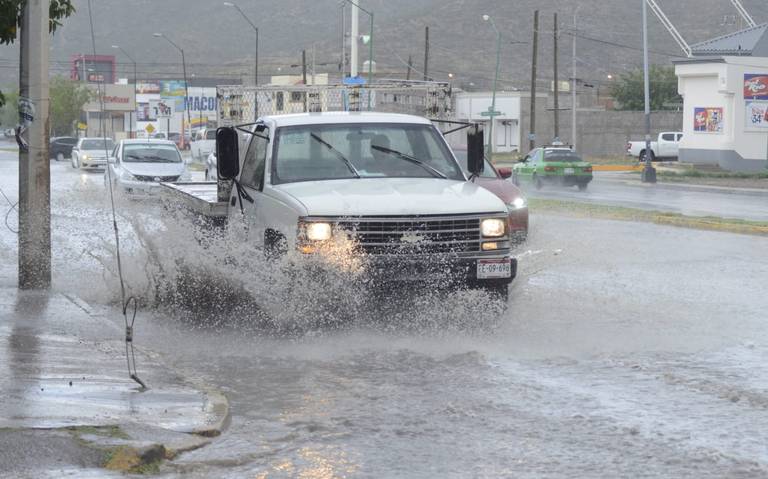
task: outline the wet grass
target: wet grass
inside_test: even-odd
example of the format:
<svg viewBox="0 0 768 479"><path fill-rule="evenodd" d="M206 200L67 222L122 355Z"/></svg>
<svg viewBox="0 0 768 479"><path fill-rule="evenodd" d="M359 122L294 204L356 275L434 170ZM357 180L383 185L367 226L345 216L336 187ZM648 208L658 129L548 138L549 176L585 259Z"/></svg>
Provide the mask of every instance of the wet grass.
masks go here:
<svg viewBox="0 0 768 479"><path fill-rule="evenodd" d="M644 222L690 228L764 236L768 236L768 222L752 221L739 219L708 216L704 217L697 217L658 211L653 211L624 207L545 199L529 199L529 208L532 213L555 213L587 218L594 218L630 221Z"/></svg>
<svg viewBox="0 0 768 479"><path fill-rule="evenodd" d="M707 178L730 179L768 179L768 171L756 173L745 173L718 171L705 171L693 169L684 169L686 170L672 171L664 171L662 170L657 172L657 177L662 179L669 180L692 178Z"/></svg>

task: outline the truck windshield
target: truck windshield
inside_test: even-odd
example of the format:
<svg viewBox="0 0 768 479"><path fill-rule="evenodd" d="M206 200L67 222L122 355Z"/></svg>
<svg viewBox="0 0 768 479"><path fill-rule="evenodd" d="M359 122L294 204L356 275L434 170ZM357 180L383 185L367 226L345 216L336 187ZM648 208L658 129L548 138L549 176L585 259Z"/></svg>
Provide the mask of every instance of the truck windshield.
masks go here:
<svg viewBox="0 0 768 479"><path fill-rule="evenodd" d="M110 151L114 148L113 140L109 139L104 140L102 139L93 139L89 140L83 140L81 148L83 150L104 150L106 149Z"/></svg>
<svg viewBox="0 0 768 479"><path fill-rule="evenodd" d="M431 125L380 123L334 124L290 126L277 129L272 165L273 184L330 179L388 177L445 178L462 181L464 177L438 132Z"/></svg>
<svg viewBox="0 0 768 479"><path fill-rule="evenodd" d="M181 163L182 159L177 149L172 145L142 145L126 145L124 148L123 161L128 162L161 163Z"/></svg>

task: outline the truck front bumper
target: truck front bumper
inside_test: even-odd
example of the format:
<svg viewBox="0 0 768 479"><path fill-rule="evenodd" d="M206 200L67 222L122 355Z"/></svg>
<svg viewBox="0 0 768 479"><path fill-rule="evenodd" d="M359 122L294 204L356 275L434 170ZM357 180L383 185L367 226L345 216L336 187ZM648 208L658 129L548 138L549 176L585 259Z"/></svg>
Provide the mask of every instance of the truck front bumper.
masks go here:
<svg viewBox="0 0 768 479"><path fill-rule="evenodd" d="M366 263L366 270L371 278L378 281L394 282L439 281L446 281L450 283L474 283L478 284L489 283L511 283L517 275L517 259L508 254L500 255L477 255L469 257L457 256L431 255L420 256L416 255L392 255L368 256Z"/></svg>

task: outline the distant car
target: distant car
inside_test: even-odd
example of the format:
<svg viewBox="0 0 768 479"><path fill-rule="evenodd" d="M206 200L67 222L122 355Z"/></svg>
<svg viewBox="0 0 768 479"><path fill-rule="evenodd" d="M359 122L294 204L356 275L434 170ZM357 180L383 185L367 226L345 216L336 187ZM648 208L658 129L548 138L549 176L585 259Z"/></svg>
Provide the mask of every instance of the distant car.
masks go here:
<svg viewBox="0 0 768 479"><path fill-rule="evenodd" d="M51 137L49 144L49 157L54 159L57 161L62 161L71 158L72 149L78 143L78 138L74 137Z"/></svg>
<svg viewBox="0 0 768 479"><path fill-rule="evenodd" d="M101 169L105 168L107 161L115 146L114 141L110 138L81 138L77 144L72 150L71 157L71 163L73 168L78 169Z"/></svg>
<svg viewBox="0 0 768 479"><path fill-rule="evenodd" d="M152 138L157 139L167 139L167 134L164 132L157 132L152 135Z"/></svg>
<svg viewBox="0 0 768 479"><path fill-rule="evenodd" d="M192 158L202 163L208 156L211 153L215 150L216 138L216 128L204 128L197 131L194 141L191 145Z"/></svg>
<svg viewBox="0 0 768 479"><path fill-rule="evenodd" d="M217 175L218 177L217 168L217 162L216 151L210 153L206 159L205 181L217 181Z"/></svg>
<svg viewBox="0 0 768 479"><path fill-rule="evenodd" d="M527 238L529 219L527 202L521 190L511 182L506 179L511 175L511 171L507 168L496 169L486 158L484 172L472 181L489 190L502 200L507 206L509 214L509 225L512 238L519 243ZM467 162L467 152L463 150L455 150L454 153L463 171L469 177Z"/></svg>
<svg viewBox="0 0 768 479"><path fill-rule="evenodd" d="M172 141L149 139L126 139L119 142L114 151L114 157L109 159L109 168L114 188L130 197L142 198L150 196L158 192L160 182L190 181L190 174L178 148ZM109 176L105 171L105 182L109 180Z"/></svg>
<svg viewBox="0 0 768 479"><path fill-rule="evenodd" d="M673 160L677 159L679 152L679 144L683 136L683 132L660 132L656 141L652 141L650 145L651 149L651 161L662 160L666 159ZM637 157L639 161L645 162L646 158L646 141L630 141L627 145L627 155Z"/></svg>
<svg viewBox="0 0 768 479"><path fill-rule="evenodd" d="M569 147L555 146L537 148L533 150L520 162L513 166L512 180L517 186L523 181L531 181L537 190L548 184L554 184L564 186L577 186L580 191L586 190L588 185L593 180L593 169L591 164L582 160L580 156Z"/></svg>

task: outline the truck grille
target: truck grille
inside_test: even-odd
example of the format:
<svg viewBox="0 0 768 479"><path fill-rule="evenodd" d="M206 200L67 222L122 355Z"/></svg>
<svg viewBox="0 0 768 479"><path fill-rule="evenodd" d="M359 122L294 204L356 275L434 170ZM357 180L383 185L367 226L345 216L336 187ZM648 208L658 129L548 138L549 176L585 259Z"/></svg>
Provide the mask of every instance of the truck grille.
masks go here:
<svg viewBox="0 0 768 479"><path fill-rule="evenodd" d="M135 177L138 181L151 182L174 182L178 180L179 176L149 176L135 175Z"/></svg>
<svg viewBox="0 0 768 479"><path fill-rule="evenodd" d="M337 223L337 228L347 233L367 254L427 254L473 252L480 251L480 217L452 216L450 217L411 217L363 218L352 221L341 221Z"/></svg>

